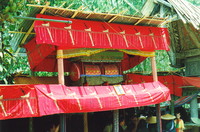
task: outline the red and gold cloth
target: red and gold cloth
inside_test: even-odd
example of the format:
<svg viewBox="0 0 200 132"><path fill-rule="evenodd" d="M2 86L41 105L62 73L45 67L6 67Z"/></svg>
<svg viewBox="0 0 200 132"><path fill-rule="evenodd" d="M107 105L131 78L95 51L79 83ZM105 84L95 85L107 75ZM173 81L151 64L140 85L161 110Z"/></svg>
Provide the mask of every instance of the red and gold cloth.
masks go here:
<svg viewBox="0 0 200 132"><path fill-rule="evenodd" d="M76 19L66 18L39 14L35 17L40 18L71 21L73 23L62 23L56 22L38 21L36 20L34 24L34 29L36 33L36 38L37 44L47 44L56 45L61 49L85 48L122 49L133 49L145 51L164 50L169 50L169 46L170 42L167 28L154 27L144 26L137 26L121 24L107 23L106 22L92 21Z"/></svg>
<svg viewBox="0 0 200 132"><path fill-rule="evenodd" d="M150 83L139 84L127 85L121 85L120 91L123 91L123 94L118 95L114 86L74 86L70 87L62 85L56 84L52 84L48 85L44 84L32 85L0 85L0 120L16 118L38 117L48 115L63 113L75 113L92 112L103 111L136 107L155 104L170 100L170 96L169 89L165 86L159 82L152 82Z"/></svg>

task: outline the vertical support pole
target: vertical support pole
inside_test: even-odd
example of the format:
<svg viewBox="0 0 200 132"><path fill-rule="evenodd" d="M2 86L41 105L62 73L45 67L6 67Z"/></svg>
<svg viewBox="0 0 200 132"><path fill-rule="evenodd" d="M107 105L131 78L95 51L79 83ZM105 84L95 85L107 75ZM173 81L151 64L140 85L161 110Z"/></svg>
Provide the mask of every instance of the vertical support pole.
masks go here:
<svg viewBox="0 0 200 132"><path fill-rule="evenodd" d="M114 110L113 113L113 124L114 132L119 132L119 110Z"/></svg>
<svg viewBox="0 0 200 132"><path fill-rule="evenodd" d="M198 104L196 96L190 103L190 112L191 118L198 118Z"/></svg>
<svg viewBox="0 0 200 132"><path fill-rule="evenodd" d="M197 97L195 97L190 103L190 112L191 118L195 118L198 119L198 104ZM199 132L199 127L194 127L193 126L192 131L197 132Z"/></svg>
<svg viewBox="0 0 200 132"><path fill-rule="evenodd" d="M64 85L65 85L64 74L64 59L62 58L57 58L58 72L58 83ZM61 114L60 117L60 132L66 132L66 114ZM63 56L63 50L57 50L57 57L59 53L59 56Z"/></svg>
<svg viewBox="0 0 200 132"><path fill-rule="evenodd" d="M175 115L174 110L174 95L171 95L171 99L170 103L171 101L170 113L173 115Z"/></svg>
<svg viewBox="0 0 200 132"><path fill-rule="evenodd" d="M64 74L64 59L62 58L57 58L58 72L58 83L64 85L65 85ZM60 54L58 55L63 56L63 50L57 50L57 54Z"/></svg>
<svg viewBox="0 0 200 132"><path fill-rule="evenodd" d="M157 121L157 130L158 132L162 132L162 129L161 116L160 104L156 104L156 115L157 119L156 117ZM156 61L155 57L151 57L152 72L153 77L153 81L158 81L157 70L156 65Z"/></svg>
<svg viewBox="0 0 200 132"><path fill-rule="evenodd" d="M29 132L33 132L34 131L33 128L33 118L31 118L33 117L29 118Z"/></svg>
<svg viewBox="0 0 200 132"><path fill-rule="evenodd" d="M83 113L84 121L84 132L88 132L88 118L87 113Z"/></svg>
<svg viewBox="0 0 200 132"><path fill-rule="evenodd" d="M60 132L66 132L66 114L61 114L60 117Z"/></svg>
<svg viewBox="0 0 200 132"><path fill-rule="evenodd" d="M29 119L29 132L34 132L33 127L34 123L33 125L33 118L31 116ZM32 77L36 76L35 72L34 71L30 71L32 72L30 73Z"/></svg>
<svg viewBox="0 0 200 132"><path fill-rule="evenodd" d="M3 124L3 122L4 121L0 120L0 132L4 131L3 130L3 126L2 128Z"/></svg>
<svg viewBox="0 0 200 132"><path fill-rule="evenodd" d="M151 57L151 61L152 69L153 81L158 81L157 70L156 65L156 61L155 57Z"/></svg>

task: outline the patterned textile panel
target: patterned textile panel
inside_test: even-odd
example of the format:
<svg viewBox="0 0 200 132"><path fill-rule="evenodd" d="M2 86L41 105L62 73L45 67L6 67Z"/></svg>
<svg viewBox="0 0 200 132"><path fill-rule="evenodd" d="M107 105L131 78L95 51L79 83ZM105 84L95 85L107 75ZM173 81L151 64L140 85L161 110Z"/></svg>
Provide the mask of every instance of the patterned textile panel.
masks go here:
<svg viewBox="0 0 200 132"><path fill-rule="evenodd" d="M108 65L104 65L105 75L119 75L119 71L118 67L114 64L110 64Z"/></svg>
<svg viewBox="0 0 200 132"><path fill-rule="evenodd" d="M86 65L84 66L85 70L85 74L88 75L101 75L101 70L99 66L97 65Z"/></svg>

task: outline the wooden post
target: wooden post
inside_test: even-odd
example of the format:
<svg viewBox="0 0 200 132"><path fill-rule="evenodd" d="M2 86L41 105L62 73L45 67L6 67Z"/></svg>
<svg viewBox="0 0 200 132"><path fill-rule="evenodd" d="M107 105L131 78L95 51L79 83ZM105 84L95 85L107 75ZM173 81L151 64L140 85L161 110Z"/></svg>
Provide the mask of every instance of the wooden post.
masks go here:
<svg viewBox="0 0 200 132"><path fill-rule="evenodd" d="M66 114L61 114L60 117L60 132L66 132Z"/></svg>
<svg viewBox="0 0 200 132"><path fill-rule="evenodd" d="M88 120L87 113L83 113L84 121L84 132L88 132Z"/></svg>
<svg viewBox="0 0 200 132"><path fill-rule="evenodd" d="M158 132L162 132L162 129L161 116L160 104L156 104L156 115L157 119L156 117L157 121L157 130ZM156 61L155 57L151 57L152 72L153 77L153 81L158 81L157 71L156 66Z"/></svg>
<svg viewBox="0 0 200 132"><path fill-rule="evenodd" d="M64 59L63 58L59 58L57 59L58 69L58 83L64 85L65 85L64 74ZM62 56L63 56L63 50L58 50L57 53L58 54Z"/></svg>
<svg viewBox="0 0 200 132"><path fill-rule="evenodd" d="M114 110L113 113L113 128L114 132L119 132L119 110Z"/></svg>
<svg viewBox="0 0 200 132"><path fill-rule="evenodd" d="M34 132L33 127L33 118L31 116L29 119L29 132Z"/></svg>
<svg viewBox="0 0 200 132"><path fill-rule="evenodd" d="M170 111L172 115L175 115L174 110L174 95L171 95L171 102L170 100L171 104Z"/></svg>
<svg viewBox="0 0 200 132"><path fill-rule="evenodd" d="M33 127L34 129L33 124L34 126L33 121L33 117L30 117L29 120L29 132L34 132L34 130ZM36 76L35 72L34 71L30 71L32 72L30 73L32 77Z"/></svg>
<svg viewBox="0 0 200 132"><path fill-rule="evenodd" d="M4 121L0 120L0 132L4 131L3 130L3 126L2 128L3 124L3 122Z"/></svg>
<svg viewBox="0 0 200 132"><path fill-rule="evenodd" d="M58 83L64 85L65 85L64 74L64 59L62 58L57 58L58 72ZM61 114L60 119L60 132L66 132L66 114ZM63 50L57 50L57 57L58 55L58 54L62 56L63 56Z"/></svg>

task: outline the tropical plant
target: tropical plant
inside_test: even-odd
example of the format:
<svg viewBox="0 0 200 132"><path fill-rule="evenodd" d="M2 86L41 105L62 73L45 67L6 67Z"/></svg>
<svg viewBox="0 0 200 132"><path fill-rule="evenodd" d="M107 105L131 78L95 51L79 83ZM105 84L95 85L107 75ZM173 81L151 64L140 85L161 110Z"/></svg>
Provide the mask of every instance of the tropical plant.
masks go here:
<svg viewBox="0 0 200 132"><path fill-rule="evenodd" d="M0 76L1 83L10 83L10 81L9 81L14 69L13 69L15 65L17 60L15 56L13 54L10 42L12 36L9 32L9 30L15 30L18 23L19 25L20 21L21 20L17 20L13 17L22 13L22 11L21 11L25 6L25 1L23 0L11 0L7 1L3 0L0 0L1 5L0 10Z"/></svg>

